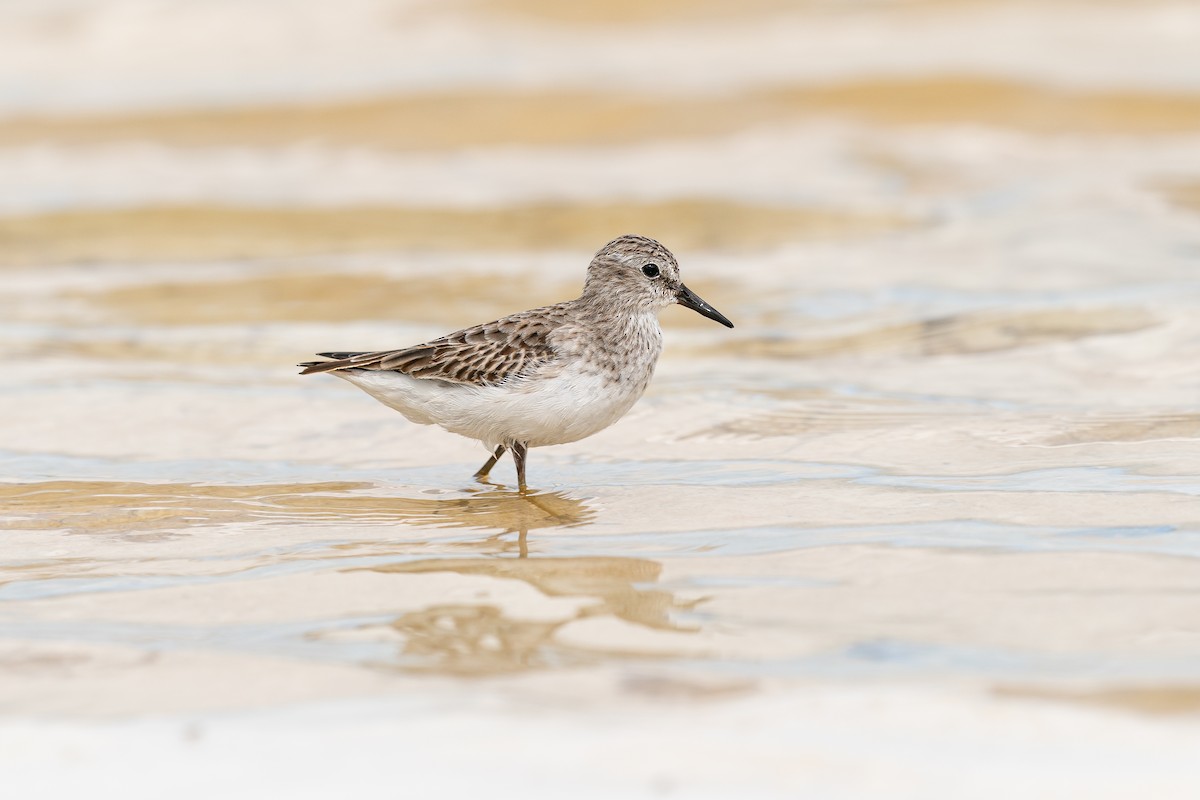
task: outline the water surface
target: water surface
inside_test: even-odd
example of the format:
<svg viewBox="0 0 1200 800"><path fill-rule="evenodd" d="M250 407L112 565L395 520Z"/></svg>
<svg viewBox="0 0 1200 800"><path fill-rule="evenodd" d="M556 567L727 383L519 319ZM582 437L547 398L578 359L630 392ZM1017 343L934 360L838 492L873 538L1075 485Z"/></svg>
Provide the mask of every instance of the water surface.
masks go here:
<svg viewBox="0 0 1200 800"><path fill-rule="evenodd" d="M123 23L139 4L17 4L0 14L0 38L23 83L0 80L0 345L8 356L0 388L0 760L21 781L77 793L93 783L154 791L195 774L194 793L273 793L301 778L304 796L389 785L385 766L417 788L450 786L482 796L522 784L521 763L537 751L545 796L865 796L891 786L891 796L1193 796L1200 657L1200 214L1200 96L1196 8L1178 3L570 4L349 2L332 17L316 3L155 3L148 27ZM675 249L690 285L738 324L731 332L678 308L663 313L667 347L650 391L624 421L587 441L532 453L529 497L516 494L507 460L484 486L469 477L487 455L478 445L405 420L328 376L298 377L291 365L320 350L392 348L577 293L589 255L609 237L636 230ZM210 48L212 30L237 30L223 59ZM96 56L85 83L72 49Z"/></svg>

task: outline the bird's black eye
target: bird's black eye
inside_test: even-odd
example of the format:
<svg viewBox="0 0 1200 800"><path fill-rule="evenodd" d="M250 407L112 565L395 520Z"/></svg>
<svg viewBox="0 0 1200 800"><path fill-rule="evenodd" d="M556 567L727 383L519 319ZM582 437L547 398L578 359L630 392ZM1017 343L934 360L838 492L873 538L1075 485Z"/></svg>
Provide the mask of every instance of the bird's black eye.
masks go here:
<svg viewBox="0 0 1200 800"><path fill-rule="evenodd" d="M660 268L655 264L648 264L643 266L642 270L645 275L650 278L657 278L660 274Z"/></svg>

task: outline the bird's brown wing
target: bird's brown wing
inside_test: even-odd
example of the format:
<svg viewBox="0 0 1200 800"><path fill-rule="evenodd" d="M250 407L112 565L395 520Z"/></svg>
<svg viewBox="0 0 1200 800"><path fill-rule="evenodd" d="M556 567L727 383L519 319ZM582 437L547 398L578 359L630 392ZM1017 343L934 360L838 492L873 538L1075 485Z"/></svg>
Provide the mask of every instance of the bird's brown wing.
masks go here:
<svg viewBox="0 0 1200 800"><path fill-rule="evenodd" d="M527 373L538 366L553 360L556 353L549 336L561 323L562 304L513 315L459 331L429 342L397 350L358 353L336 352L320 354L334 360L302 363L303 374L355 369L399 372L416 378L433 379L463 384L480 385L498 384L511 377Z"/></svg>

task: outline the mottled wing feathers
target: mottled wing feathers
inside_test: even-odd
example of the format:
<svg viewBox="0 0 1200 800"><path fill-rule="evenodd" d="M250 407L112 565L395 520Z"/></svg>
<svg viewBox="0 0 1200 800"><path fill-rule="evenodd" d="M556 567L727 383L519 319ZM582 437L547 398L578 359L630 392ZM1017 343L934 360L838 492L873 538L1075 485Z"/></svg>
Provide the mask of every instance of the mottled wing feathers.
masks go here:
<svg viewBox="0 0 1200 800"><path fill-rule="evenodd" d="M339 352L321 354L335 360L303 363L303 374L350 369L396 371L418 378L443 380L456 383L479 385L497 384L516 375L524 374L556 357L549 335L562 323L565 303L514 315L453 333L430 342L397 350L359 353Z"/></svg>

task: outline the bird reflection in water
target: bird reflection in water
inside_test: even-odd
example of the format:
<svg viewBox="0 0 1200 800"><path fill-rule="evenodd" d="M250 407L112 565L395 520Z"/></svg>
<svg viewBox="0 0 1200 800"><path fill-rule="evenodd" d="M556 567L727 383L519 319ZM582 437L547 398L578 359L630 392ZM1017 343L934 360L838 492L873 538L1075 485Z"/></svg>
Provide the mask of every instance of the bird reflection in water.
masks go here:
<svg viewBox="0 0 1200 800"><path fill-rule="evenodd" d="M692 632L672 619L673 612L690 610L698 601L681 602L671 592L650 586L660 578L662 565L646 558L597 557L443 558L376 566L367 570L391 574L452 572L460 575L519 580L529 584L548 597L590 598L593 602L577 606L558 619L525 619L508 616L500 607L485 603L436 604L402 615L389 624L390 630L404 637L397 665L406 670L462 675L482 675L593 663L609 657L647 657L645 652L590 648L557 640L560 629L576 621L607 616L656 631Z"/></svg>
<svg viewBox="0 0 1200 800"><path fill-rule="evenodd" d="M326 517L343 521L398 522L439 527L489 529L506 534L516 533L525 534L532 530L583 525L594 519L595 513L584 501L555 492L521 494L515 491L471 488L457 497L404 497L359 494L313 495L276 500L275 505L307 518Z"/></svg>
<svg viewBox="0 0 1200 800"><path fill-rule="evenodd" d="M652 587L663 571L660 563L645 559L617 557L530 557L528 538L530 531L570 528L591 523L596 513L582 501L557 492L521 494L515 491L482 489L472 496L449 499L405 500L403 507L407 520L453 527L489 528L497 531L486 540L492 552L486 557L434 558L365 567L361 570L396 575L447 572L468 576L517 580L528 584L547 597L590 598L593 602L575 606L565 617L550 620L513 618L491 603L438 603L401 615L388 625L384 635L398 634L404 639L397 662L386 665L411 671L464 675L483 675L594 662L611 654L558 641L559 630L575 621L606 616L658 631L687 631L672 620L672 611L690 609L695 603L678 602L670 592ZM395 499L378 498L393 505ZM518 534L515 544L508 536ZM401 508L389 505L395 514Z"/></svg>
<svg viewBox="0 0 1200 800"><path fill-rule="evenodd" d="M351 519L370 522L401 522L432 527L477 529L492 532L482 543L503 553L515 549L521 558L528 556L528 535L531 531L575 527L589 524L596 516L595 511L582 500L557 492L536 492L521 494L515 490L467 489L467 495L447 498L412 498L376 496L350 496L311 498L307 503L320 508L322 514L335 514L342 520ZM477 550L481 542L470 542L465 545ZM506 538L513 533L519 534L515 543ZM352 548L361 551L361 545L356 543Z"/></svg>

